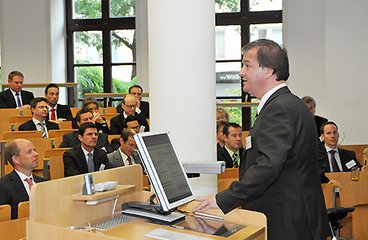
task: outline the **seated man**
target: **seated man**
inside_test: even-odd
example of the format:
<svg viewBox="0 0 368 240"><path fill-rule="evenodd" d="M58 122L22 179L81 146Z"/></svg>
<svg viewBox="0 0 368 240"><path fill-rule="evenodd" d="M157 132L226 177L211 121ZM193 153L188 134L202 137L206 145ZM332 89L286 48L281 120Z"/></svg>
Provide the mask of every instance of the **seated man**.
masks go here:
<svg viewBox="0 0 368 240"><path fill-rule="evenodd" d="M119 149L107 155L109 161L112 165L114 167L118 167L130 165L135 164L141 164L140 158L139 157L136 151L136 144L134 138L133 139L134 134L132 131L128 130L124 130L121 134L120 141L120 145Z"/></svg>
<svg viewBox="0 0 368 240"><path fill-rule="evenodd" d="M124 130L128 130L135 134L140 132L140 126L136 117L137 116L129 116L125 119L124 124ZM111 145L113 150L117 150L120 146L120 139L122 138L113 138L111 141Z"/></svg>
<svg viewBox="0 0 368 240"><path fill-rule="evenodd" d="M57 120L61 121L65 120L69 121L73 120L72 112L71 111L70 107L66 105L58 104L59 96L59 88L57 84L53 83L46 85L45 92L45 97L47 101L49 108L48 119L50 120L57 121Z"/></svg>
<svg viewBox="0 0 368 240"><path fill-rule="evenodd" d="M322 125L321 130L321 138L324 142L325 151L319 151L319 158L324 158L324 162L325 172L346 172L351 171L351 168L355 166L361 168L361 170L367 170L367 166L362 166L356 158L355 152L348 150L343 149L338 147L339 135L338 129L337 125L333 122L327 122Z"/></svg>
<svg viewBox="0 0 368 240"><path fill-rule="evenodd" d="M93 116L92 123L93 121L96 125L98 129L98 132L103 133L109 134L109 130L110 131L105 118L104 118L98 113L99 107L98 103L96 99L92 97L86 97L82 103L82 108L88 109L91 113L92 111Z"/></svg>
<svg viewBox="0 0 368 240"><path fill-rule="evenodd" d="M316 109L316 104L315 100L311 97L310 96L306 96L302 98L302 99L307 106L307 107L310 111L314 117L315 123L316 123L317 133L319 137L321 134L321 128L322 124L328 121L329 120L325 118L317 115L315 115Z"/></svg>
<svg viewBox="0 0 368 240"><path fill-rule="evenodd" d="M80 142L78 136L78 131L73 132L67 133L63 135L63 140L59 147L62 148L72 147L76 145L80 144ZM86 109L82 109L76 113L76 120L78 128L83 124L89 122L93 123L92 122L93 116L91 112ZM112 152L113 150L108 140L108 135L105 133L99 133L98 139L97 142L97 148L99 148L106 151L107 152Z"/></svg>
<svg viewBox="0 0 368 240"><path fill-rule="evenodd" d="M35 98L34 97L33 93L28 91L22 90L23 87L24 77L22 73L18 71L13 71L9 73L8 77L9 89L6 90L0 93L0 108L19 108L23 107L28 108L30 107L30 101Z"/></svg>
<svg viewBox="0 0 368 240"><path fill-rule="evenodd" d="M145 127L144 131L148 133L149 129L148 123L145 117L141 114L136 113L137 100L134 95L129 94L127 95L126 95L122 102L122 106L124 111L117 116L112 118L110 122L111 122L110 130L110 134L119 134L123 131L125 119L129 116L135 116L137 119L140 125Z"/></svg>
<svg viewBox="0 0 368 240"><path fill-rule="evenodd" d="M133 95L136 97L137 101L136 113L144 115L148 120L149 118L149 102L143 101L142 99L143 89L141 86L137 85L134 85L129 88L128 93ZM118 113L124 112L123 111L123 109L122 104L119 104L116 108Z"/></svg>
<svg viewBox="0 0 368 240"><path fill-rule="evenodd" d="M8 144L5 151L5 158L14 168L14 170L0 179L0 205L5 204L9 204L11 207L11 219L16 219L18 215L18 203L25 201L29 201L30 189L32 185L45 180L44 179L32 174L32 172L38 165L38 154L35 150L33 143L25 139L15 139Z"/></svg>
<svg viewBox="0 0 368 240"><path fill-rule="evenodd" d="M69 150L65 152L63 156L64 168L64 173L65 177L70 176L97 171L105 169L111 168L111 165L108 160L106 152L96 147L98 136L97 128L95 124L88 122L80 125L78 133L78 137L80 141L80 144L74 146Z"/></svg>
<svg viewBox="0 0 368 240"><path fill-rule="evenodd" d="M48 135L48 130L55 129L59 129L59 128L58 124L51 122L47 119L48 110L47 99L41 97L37 97L32 100L30 104L33 117L32 119L24 123L19 126L18 130L21 131L35 130L42 131L43 133L42 137L47 139Z"/></svg>
<svg viewBox="0 0 368 240"><path fill-rule="evenodd" d="M224 138L225 146L217 150L217 160L220 161L225 161L226 165L226 168L239 167L240 163L240 160L243 153L242 142L242 130L240 126L236 123L228 123L224 125L223 130L223 136Z"/></svg>

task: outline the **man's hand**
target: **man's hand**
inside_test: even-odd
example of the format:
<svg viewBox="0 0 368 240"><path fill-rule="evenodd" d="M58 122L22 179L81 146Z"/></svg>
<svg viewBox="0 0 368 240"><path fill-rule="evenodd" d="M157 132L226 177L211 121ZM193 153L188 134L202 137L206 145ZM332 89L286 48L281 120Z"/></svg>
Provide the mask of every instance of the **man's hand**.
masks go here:
<svg viewBox="0 0 368 240"><path fill-rule="evenodd" d="M192 210L194 211L192 212L200 211L200 212L215 208L219 208L216 202L215 195L207 195L209 196L205 196L197 197L196 200L202 202Z"/></svg>

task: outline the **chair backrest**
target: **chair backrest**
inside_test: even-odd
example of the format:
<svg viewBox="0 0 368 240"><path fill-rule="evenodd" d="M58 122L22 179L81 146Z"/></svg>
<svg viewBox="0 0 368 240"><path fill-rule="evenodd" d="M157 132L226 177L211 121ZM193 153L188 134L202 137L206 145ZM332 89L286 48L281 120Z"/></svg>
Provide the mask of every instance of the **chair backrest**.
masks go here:
<svg viewBox="0 0 368 240"><path fill-rule="evenodd" d="M19 125L28 121L32 119L32 115L19 115L15 116L11 116L9 120L9 123L14 124L15 124Z"/></svg>
<svg viewBox="0 0 368 240"><path fill-rule="evenodd" d="M71 109L70 107L73 117L75 117L78 111L82 109L81 108L73 107Z"/></svg>
<svg viewBox="0 0 368 240"><path fill-rule="evenodd" d="M239 168L226 168L224 173L219 174L217 175L218 187L218 192L220 192L228 188L230 184L234 181L238 181L239 179Z"/></svg>
<svg viewBox="0 0 368 240"><path fill-rule="evenodd" d="M72 121L63 121L59 123L58 122L59 127L61 130L66 129L72 129Z"/></svg>
<svg viewBox="0 0 368 240"><path fill-rule="evenodd" d="M27 139L32 138L42 138L42 133L41 131L33 130L31 131L7 131L3 133L4 140L5 139L10 139L23 138Z"/></svg>
<svg viewBox="0 0 368 240"><path fill-rule="evenodd" d="M63 156L64 152L69 150L71 148L54 148L50 149L47 149L45 152L45 158L49 158L53 156Z"/></svg>
<svg viewBox="0 0 368 240"><path fill-rule="evenodd" d="M103 108L99 108L98 111L99 113L103 115L103 114L116 113L117 113L116 107L105 107Z"/></svg>
<svg viewBox="0 0 368 240"><path fill-rule="evenodd" d="M0 109L0 122L4 122L9 123L9 119L13 116L28 115L29 115L31 114L30 110L26 109L22 109L10 108L4 108Z"/></svg>
<svg viewBox="0 0 368 240"><path fill-rule="evenodd" d="M116 113L107 113L105 114L101 114L102 117L104 117L106 121L108 126L110 127L110 120L114 117L120 114Z"/></svg>
<svg viewBox="0 0 368 240"><path fill-rule="evenodd" d="M51 156L53 157L47 158L44 159L49 161L50 177L51 181L53 179L63 178L64 176L64 168L63 157L61 156Z"/></svg>
<svg viewBox="0 0 368 240"><path fill-rule="evenodd" d="M108 135L108 140L111 144L112 139L119 138L120 138L120 134L110 134L112 135Z"/></svg>
<svg viewBox="0 0 368 240"><path fill-rule="evenodd" d="M4 139L3 137L3 133L6 131L12 131L12 126L8 123L10 122L0 122L0 139Z"/></svg>
<svg viewBox="0 0 368 240"><path fill-rule="evenodd" d="M4 205L0 205L0 221L6 221L11 219L11 206L8 204L2 204Z"/></svg>
<svg viewBox="0 0 368 240"><path fill-rule="evenodd" d="M29 201L23 201L25 202L20 202L18 205L18 218L22 218L29 217L30 208L29 205Z"/></svg>
<svg viewBox="0 0 368 240"><path fill-rule="evenodd" d="M64 134L72 132L77 131L77 129L75 129L69 128L71 129L66 129L50 130L48 132L49 138L62 137L63 137Z"/></svg>

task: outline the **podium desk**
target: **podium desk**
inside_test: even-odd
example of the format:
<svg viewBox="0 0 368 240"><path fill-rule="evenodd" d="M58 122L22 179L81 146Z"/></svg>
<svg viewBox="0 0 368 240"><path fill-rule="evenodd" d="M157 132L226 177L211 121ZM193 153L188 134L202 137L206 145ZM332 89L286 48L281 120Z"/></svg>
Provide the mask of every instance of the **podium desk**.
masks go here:
<svg viewBox="0 0 368 240"><path fill-rule="evenodd" d="M26 226L26 240L57 240L66 239L101 240L134 239L152 239L143 235L155 229L161 228L176 232L180 232L213 239L236 239L257 240L266 239L266 218L263 214L251 211L237 209L225 215L222 214L225 223L234 223L247 226L227 238L167 226L151 223L140 219L129 222L123 223L111 229L105 231L71 230L69 226L78 226L85 227L87 223L102 219L107 218L113 215L114 199L118 195L115 214L121 211L122 203L130 201L146 201L152 193L146 191L142 191L142 170L140 165L131 165L92 173L95 184L106 181L117 181L119 186L113 190L92 195L81 195L82 186L84 182L83 175L69 177L36 184L32 187L30 201L30 218ZM192 208L195 203L191 203L183 207L183 210ZM210 213L221 215L219 210L215 210Z"/></svg>
<svg viewBox="0 0 368 240"><path fill-rule="evenodd" d="M351 180L351 173L349 172L326 173L326 176L331 180L337 180L340 184L339 203L341 207L354 207L355 211L351 213L341 222L343 226L341 230L341 236L346 237L350 235L354 235L358 239L368 239L368 223L367 219L368 213L368 172L362 171L360 173L359 181L355 182ZM327 209L333 207L333 186L329 184L322 184L326 205Z"/></svg>

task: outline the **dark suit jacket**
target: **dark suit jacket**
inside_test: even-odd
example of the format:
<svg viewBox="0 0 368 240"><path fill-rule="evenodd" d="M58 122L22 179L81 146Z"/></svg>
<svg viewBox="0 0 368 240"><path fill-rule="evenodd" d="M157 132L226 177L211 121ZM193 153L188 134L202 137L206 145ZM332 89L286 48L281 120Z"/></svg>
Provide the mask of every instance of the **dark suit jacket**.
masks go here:
<svg viewBox="0 0 368 240"><path fill-rule="evenodd" d="M150 118L149 109L149 102L143 101L141 101L140 103L140 107L141 113L139 113L143 115L148 119ZM122 103L118 104L116 108L118 113L122 113L123 112L123 108L122 108L121 104Z"/></svg>
<svg viewBox="0 0 368 240"><path fill-rule="evenodd" d="M29 197L20 178L18 174L17 174L14 169L12 172L8 174L1 178L0 179L0 205L3 204L7 204L11 205L11 219L16 219L18 215L18 204L21 202L25 201L29 201ZM45 181L46 180L42 178L35 175L33 175L34 180L37 184L37 182Z"/></svg>
<svg viewBox="0 0 368 240"><path fill-rule="evenodd" d="M32 119L22 124L18 127L18 130L21 131L37 130L36 126L33 121ZM45 122L47 129L47 130L58 129L60 129L59 128L58 124L51 122L49 122L46 118Z"/></svg>
<svg viewBox="0 0 368 240"><path fill-rule="evenodd" d="M225 161L226 165L226 168L232 168L233 166L233 160L229 153L226 149L225 147L221 147L217 149L217 161ZM241 147L239 150L239 155L240 159L243 153L243 149Z"/></svg>
<svg viewBox="0 0 368 240"><path fill-rule="evenodd" d="M315 240L325 239L329 234L328 222L325 203L320 182L317 161L317 147L318 141L315 130L315 125L312 116L304 103L297 97L291 93L287 87L283 87L272 94L263 107L254 124L251 134L252 148L248 149L246 155L246 160L241 162L240 171L240 181L233 182L228 189L216 195L217 205L226 213L239 206L251 210L262 212L267 216L268 236L270 240L301 239L311 239Z"/></svg>
<svg viewBox="0 0 368 240"><path fill-rule="evenodd" d="M321 134L321 127L323 124L324 123L328 121L329 120L325 118L317 115L314 115L315 125L316 123L318 138Z"/></svg>
<svg viewBox="0 0 368 240"><path fill-rule="evenodd" d="M56 113L58 118L62 118L67 120L68 121L72 121L73 119L72 113L70 107L66 105L57 104ZM50 116L48 114L47 118L48 120Z"/></svg>
<svg viewBox="0 0 368 240"><path fill-rule="evenodd" d="M10 89L8 89L0 93L0 108L16 108L17 106L13 95ZM23 90L19 93L21 93L21 96L23 105L30 104L30 101L35 98L34 97L33 93L28 91Z"/></svg>
<svg viewBox="0 0 368 240"><path fill-rule="evenodd" d="M110 121L110 134L121 134L121 133L123 130L123 128L125 120L123 113L122 113L117 116L113 117ZM149 126L146 118L141 114L134 113L138 121L141 126L145 126L145 132L148 132L149 130Z"/></svg>
<svg viewBox="0 0 368 240"><path fill-rule="evenodd" d="M65 148L72 147L76 145L80 144L80 142L78 138L78 131L76 131L74 132L68 133L63 135L63 140L59 147L61 148ZM105 148L108 153L112 152L113 150L108 140L108 135L104 133L99 133L98 135L97 146L95 147L100 148Z"/></svg>
<svg viewBox="0 0 368 240"><path fill-rule="evenodd" d="M63 156L64 168L64 173L65 177L70 176L72 176L80 174L88 173L88 168L87 161L83 152L80 143L79 145L73 146L73 148L65 152ZM105 164L105 169L108 169L112 167L108 160L106 152L98 148L94 148L93 156L94 164L94 171L99 171L101 164Z"/></svg>
<svg viewBox="0 0 368 240"><path fill-rule="evenodd" d="M354 151L338 148L339 155L340 157L341 163L343 170L343 172L348 172L352 170L350 169L348 169L346 165L346 164L352 160L354 161L356 165L354 166L361 168L362 166L356 158L356 155ZM325 147L323 147L324 152L323 150L322 154L324 155L323 158L325 162L324 164L325 170L325 172L331 172L330 169L328 154Z"/></svg>

